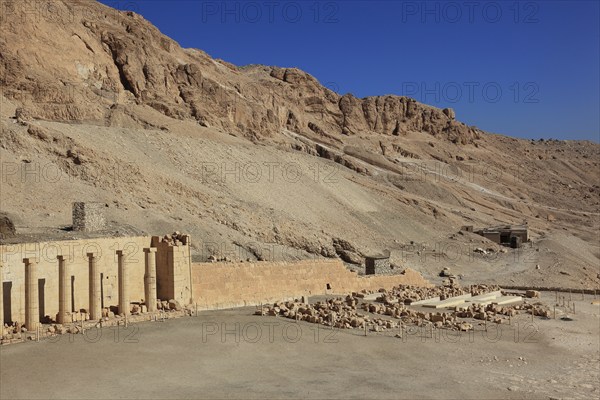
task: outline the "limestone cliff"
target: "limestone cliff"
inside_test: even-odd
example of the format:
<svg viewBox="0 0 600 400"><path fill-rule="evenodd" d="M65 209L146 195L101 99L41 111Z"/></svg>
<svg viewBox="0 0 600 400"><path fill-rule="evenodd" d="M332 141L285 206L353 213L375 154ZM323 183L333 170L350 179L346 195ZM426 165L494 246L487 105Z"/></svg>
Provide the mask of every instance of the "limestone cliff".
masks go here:
<svg viewBox="0 0 600 400"><path fill-rule="evenodd" d="M453 113L426 106L406 97L386 96L358 99L350 94L342 96L323 87L314 77L298 69L260 66L237 67L225 62L214 60L200 50L183 49L142 17L132 12L118 12L95 2L83 1L54 1L50 10L44 1L37 5L21 2L11 2L3 19L3 34L0 40L0 80L8 98L22 101L32 117L60 121L90 121L110 125L119 125L114 115L129 104L147 105L170 117L181 119L193 119L203 126L213 126L258 140L279 135L284 128L299 134L324 138L329 142L342 135L403 135L411 131L421 131L459 143L470 143L480 135L479 131L454 120Z"/></svg>

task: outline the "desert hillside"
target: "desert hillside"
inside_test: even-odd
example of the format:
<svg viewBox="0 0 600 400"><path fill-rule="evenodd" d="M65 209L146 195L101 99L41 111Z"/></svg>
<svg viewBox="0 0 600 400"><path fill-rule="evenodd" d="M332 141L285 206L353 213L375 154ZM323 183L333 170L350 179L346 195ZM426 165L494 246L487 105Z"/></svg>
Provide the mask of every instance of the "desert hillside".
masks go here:
<svg viewBox="0 0 600 400"><path fill-rule="evenodd" d="M299 69L258 65L235 66L196 49L184 49L137 14L119 12L92 1L54 1L54 12L33 14L20 1L3 8L0 42L0 157L2 168L0 211L16 228L3 231L3 242L58 239L77 236L70 230L72 201L105 202L111 226L104 234L121 235L183 231L191 233L196 260L206 260L211 254L232 259L296 259L312 257L341 257L349 267L359 269L364 255L389 249L398 268L411 267L434 279L442 268L449 267L466 282L575 287L592 287L600 284L600 145L589 142L547 140L531 141L487 133L461 122L452 109L437 109L405 97L389 96L361 98L333 92ZM529 226L531 241L520 250L504 249L472 233L459 233L461 225L488 226L525 223Z"/></svg>

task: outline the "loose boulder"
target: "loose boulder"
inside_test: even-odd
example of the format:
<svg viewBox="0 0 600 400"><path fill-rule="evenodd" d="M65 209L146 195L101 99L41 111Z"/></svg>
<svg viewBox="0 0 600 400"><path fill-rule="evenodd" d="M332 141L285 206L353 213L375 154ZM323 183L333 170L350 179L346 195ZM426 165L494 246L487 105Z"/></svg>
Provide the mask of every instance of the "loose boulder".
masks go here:
<svg viewBox="0 0 600 400"><path fill-rule="evenodd" d="M169 300L168 307L170 310L181 311L182 309L182 308L179 302L175 300L171 299L173 300Z"/></svg>

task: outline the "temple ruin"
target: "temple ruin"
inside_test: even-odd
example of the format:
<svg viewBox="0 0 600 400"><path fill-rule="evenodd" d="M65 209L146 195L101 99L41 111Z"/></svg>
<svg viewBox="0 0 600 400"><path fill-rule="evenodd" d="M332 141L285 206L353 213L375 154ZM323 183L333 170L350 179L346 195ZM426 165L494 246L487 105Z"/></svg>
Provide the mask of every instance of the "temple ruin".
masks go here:
<svg viewBox="0 0 600 400"><path fill-rule="evenodd" d="M0 291L0 320L5 323L23 322L27 330L33 330L39 322L71 323L83 318L97 321L109 313L127 315L131 313L132 307L143 305L150 312L155 311L158 299L176 301L182 304L190 304L192 297L189 236L181 235L174 240L170 234L166 236L107 238L19 244L0 246L1 280Z"/></svg>
<svg viewBox="0 0 600 400"><path fill-rule="evenodd" d="M33 331L42 323L72 324L81 321L93 321L144 313L152 315L167 302L184 306L192 304L198 309L213 309L262 304L266 302L312 295L339 294L366 289L375 290L401 285L430 286L428 282L418 273L409 269L395 275L360 276L346 268L341 260L316 259L293 262L254 262L192 263L190 236L177 232L164 236L115 237L6 245L0 246L0 321L9 325L20 323L29 331Z"/></svg>

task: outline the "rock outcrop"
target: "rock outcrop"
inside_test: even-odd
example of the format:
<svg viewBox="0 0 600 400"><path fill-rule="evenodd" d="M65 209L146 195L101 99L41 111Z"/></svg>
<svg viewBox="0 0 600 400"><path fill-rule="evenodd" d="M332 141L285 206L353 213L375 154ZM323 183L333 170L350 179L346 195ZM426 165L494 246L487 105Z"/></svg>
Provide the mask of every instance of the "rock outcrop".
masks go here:
<svg viewBox="0 0 600 400"><path fill-rule="evenodd" d="M6 215L4 214L0 214L0 239L4 239L8 238L13 237L16 235L16 230L14 224L10 218Z"/></svg>
<svg viewBox="0 0 600 400"><path fill-rule="evenodd" d="M426 106L406 97L386 96L359 99L350 94L340 95L322 86L314 77L298 69L260 66L237 67L219 60L214 60L200 50L183 49L142 17L132 12L119 12L98 3L77 1L54 1L51 15L41 14L39 23L21 2L10 3L0 43L0 78L7 98L24 101L32 118L60 121L91 121L111 125L119 122L110 116L117 107L148 106L171 118L196 120L199 125L216 127L257 140L279 135L285 129L332 143L344 135L381 135L400 136L412 131L423 132L459 143L470 143L481 135L477 129L455 121L454 112ZM43 49L35 49L34 41L44 42ZM29 41L27 47L18 44L25 40Z"/></svg>

